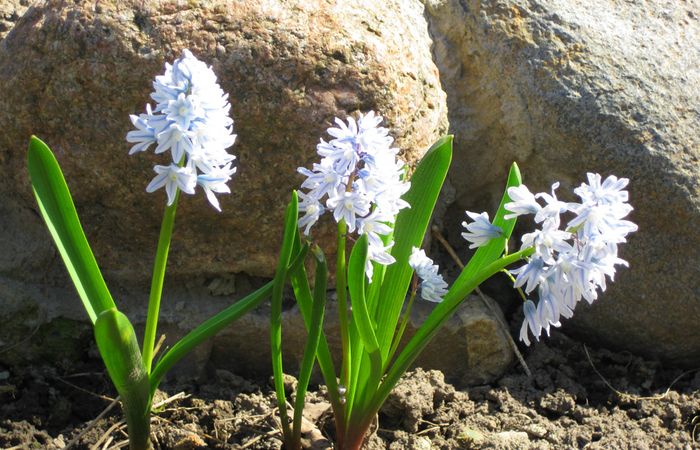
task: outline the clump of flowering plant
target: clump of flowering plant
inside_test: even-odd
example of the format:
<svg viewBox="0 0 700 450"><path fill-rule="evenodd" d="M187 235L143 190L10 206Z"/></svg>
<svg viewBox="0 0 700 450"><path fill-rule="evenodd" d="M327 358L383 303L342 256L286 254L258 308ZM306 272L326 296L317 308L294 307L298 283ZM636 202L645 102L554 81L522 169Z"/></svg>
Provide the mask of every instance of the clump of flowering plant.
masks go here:
<svg viewBox="0 0 700 450"><path fill-rule="evenodd" d="M220 211L220 206L215 195L230 192L227 184L236 169L231 165L235 157L226 151L234 142L230 106L211 69L186 50L173 65L167 64L164 75L156 77L152 99L156 101L155 110L148 104L145 114L131 117L135 130L128 133L127 140L134 144L130 153L144 151L154 144L156 153L170 152L171 160L168 165L157 165L153 168L157 175L146 188L149 193L164 186L167 194L167 201L156 254L142 351L130 320L117 309L86 239L63 175L51 150L39 139L32 137L29 147L28 164L33 188L39 207L93 325L98 348L122 402L127 422L131 450L150 450L150 414L153 395L165 373L190 350L269 297L273 285L269 283L203 323L177 342L153 365L155 339L164 277L177 204L180 192L193 194L197 185L203 189L211 205Z"/></svg>
<svg viewBox="0 0 700 450"><path fill-rule="evenodd" d="M337 449L360 449L372 421L396 383L447 319L481 282L523 260L527 264L513 270L516 287L524 286L527 293L538 287L540 302L525 301L526 317L521 335L526 344L528 327L537 338L543 329L559 325L559 317L570 317L579 299L595 300L598 288L604 291L606 277L612 279L615 265L627 263L617 257L617 247L637 226L623 219L631 210L624 190L627 180L611 177L602 182L599 175L589 174L589 182L576 190L582 203L564 203L553 194L531 194L522 183L518 166L511 167L505 192L492 222L487 213L469 213L462 236L477 250L451 286L444 281L437 266L420 248L451 160L452 136L441 138L426 154L409 181L386 128L379 127L382 118L371 112L345 121L336 118L336 126L328 129L331 141L321 140L316 149L321 159L310 169L298 169L306 178L287 209L285 239L287 246L280 259L272 301L271 326L273 369L285 447L299 450L301 415L310 372L316 358L326 383L335 418ZM341 368L336 370L322 326L327 267L321 249L315 248L316 272L313 293L303 264L287 270L289 260L302 250L313 226L328 211L337 223L336 288L342 351ZM281 348L281 291L286 278L290 280L309 334L302 364L291 425L284 391ZM421 298L438 304L403 349L399 347L414 300L420 291ZM520 250L509 255L507 248L517 215L533 214L541 229L524 236ZM566 229L560 229L564 212L574 215Z"/></svg>
<svg viewBox="0 0 700 450"><path fill-rule="evenodd" d="M587 173L588 184L584 183L573 191L582 201L567 203L558 200L554 192L558 187L558 182L553 185L551 194L541 193L534 195L523 185L509 189L509 194L514 201L505 205L505 209L512 212L505 217L515 217L526 214L534 214L534 219L540 228L523 236L521 248L534 248L534 252L528 259L527 264L510 271L517 276L514 284L516 288L524 287L528 294L537 288L539 301L536 306L532 300L526 300L523 307L525 315L519 338L529 346L528 329L537 340L544 329L548 334L551 326L560 327L560 317L570 318L576 305L582 298L591 304L606 287L606 277L613 281L617 265L628 265L626 261L618 257L618 244L625 243L628 234L637 230L637 225L624 219L633 209L628 203L628 192L624 190L630 180L609 175L603 182L599 174ZM563 229L561 214L566 214L573 216ZM538 199L544 200L544 205L539 204Z"/></svg>

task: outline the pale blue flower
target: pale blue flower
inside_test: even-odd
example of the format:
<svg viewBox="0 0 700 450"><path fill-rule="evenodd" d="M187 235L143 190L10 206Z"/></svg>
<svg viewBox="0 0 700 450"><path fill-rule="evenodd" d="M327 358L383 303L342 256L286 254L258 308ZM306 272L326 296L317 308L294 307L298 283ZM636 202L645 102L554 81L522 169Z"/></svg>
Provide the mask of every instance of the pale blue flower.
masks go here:
<svg viewBox="0 0 700 450"><path fill-rule="evenodd" d="M542 208L540 204L536 201L535 195L531 193L526 185L520 185L516 187L510 187L508 190L508 195L512 201L505 204L504 207L507 211L511 211L513 214L507 214L503 217L508 220L522 215L531 214L537 214Z"/></svg>
<svg viewBox="0 0 700 450"><path fill-rule="evenodd" d="M625 178L618 179L616 176L612 175L601 182L602 177L598 174L591 173L587 173L588 184L583 183L573 191L578 195L584 203L589 202L596 204L618 204L628 202L628 192L623 189L629 184L629 179Z"/></svg>
<svg viewBox="0 0 700 450"><path fill-rule="evenodd" d="M474 222L469 223L465 221L461 224L469 232L463 232L462 237L473 245L468 246L471 249L485 245L492 239L501 237L503 233L501 228L492 224L489 219L488 213L484 212L478 214L467 210L466 213Z"/></svg>
<svg viewBox="0 0 700 450"><path fill-rule="evenodd" d="M326 205L332 212L337 223L343 220L346 224L349 232L354 232L356 228L356 224L358 217L363 217L370 213L371 203L359 192L345 191L327 199Z"/></svg>
<svg viewBox="0 0 700 450"><path fill-rule="evenodd" d="M540 256L536 256L529 259L528 263L516 269L510 270L511 273L517 275L514 287L518 288L526 285L525 292L529 293L534 290L545 277L548 267Z"/></svg>
<svg viewBox="0 0 700 450"><path fill-rule="evenodd" d="M568 203L558 200L555 191L561 183L557 182L552 185L551 194L545 193L539 193L534 196L537 198L541 198L545 200L546 205L539 210L535 215L535 222L540 223L547 220L555 221L558 227L559 223L559 215L567 211L570 207Z"/></svg>
<svg viewBox="0 0 700 450"><path fill-rule="evenodd" d="M190 167L179 167L174 164L167 166L155 165L154 170L157 174L155 178L150 182L146 189L147 192L151 193L160 188L165 187L168 199L168 206L172 205L175 199L177 190L179 189L188 194L194 194L194 189L197 183L197 177Z"/></svg>
<svg viewBox="0 0 700 450"><path fill-rule="evenodd" d="M222 167L215 167L211 170L197 176L197 184L202 187L210 204L218 211L221 212L220 204L217 198L214 194L229 193L231 192L227 184L230 180L232 175L236 172L236 167L232 168L230 163Z"/></svg>
<svg viewBox="0 0 700 450"><path fill-rule="evenodd" d="M522 249L529 247L534 247L536 255L542 258L548 263L552 262L555 253L567 252L571 250L571 245L568 241L572 237L571 233L558 229L558 221L548 220L542 224L542 228L522 236Z"/></svg>
<svg viewBox="0 0 700 450"><path fill-rule="evenodd" d="M529 346L531 343L528 336L528 326L534 337L538 340L542 330L542 327L536 306L531 300L526 300L523 305L524 318L520 333L520 340Z"/></svg>
<svg viewBox="0 0 700 450"><path fill-rule="evenodd" d="M126 136L127 142L136 144L129 150L129 155L139 152L145 151L153 144L157 141L156 132L152 125L153 115L150 104L146 108L147 112L138 116L134 115L130 115L130 120L137 130L129 131Z"/></svg>
<svg viewBox="0 0 700 450"><path fill-rule="evenodd" d="M448 291L448 286L441 275L438 273L439 267L433 263L432 259L428 258L424 251L413 246L409 260L409 264L421 281L420 285L421 297L425 300L433 302L440 303Z"/></svg>
<svg viewBox="0 0 700 450"><path fill-rule="evenodd" d="M305 227L304 234L308 236L311 227L318 221L320 217L325 211L324 206L318 201L317 197L308 195L300 191L299 190L298 196L301 201L299 202L298 207L299 211L306 214L298 220L298 225L300 228Z"/></svg>

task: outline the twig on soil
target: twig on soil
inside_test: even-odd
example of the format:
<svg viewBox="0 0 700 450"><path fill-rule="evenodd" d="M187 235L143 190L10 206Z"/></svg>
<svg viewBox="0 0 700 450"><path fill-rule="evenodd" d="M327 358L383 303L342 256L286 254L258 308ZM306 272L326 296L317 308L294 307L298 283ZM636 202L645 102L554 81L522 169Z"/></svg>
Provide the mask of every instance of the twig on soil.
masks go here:
<svg viewBox="0 0 700 450"><path fill-rule="evenodd" d="M107 429L100 437L90 448L90 450L99 450L103 442L108 441L110 442L114 439L109 435L113 432L122 428L126 425L124 421L120 420Z"/></svg>
<svg viewBox="0 0 700 450"><path fill-rule="evenodd" d="M255 415L242 416L244 417L238 416L220 419L216 420L220 423L226 423L231 421L243 419L252 420L256 422L270 417L274 414L272 412L268 413Z"/></svg>
<svg viewBox="0 0 700 450"><path fill-rule="evenodd" d="M420 436L435 431L440 431L442 427L438 426L433 426L422 430L415 433L416 436Z"/></svg>
<svg viewBox="0 0 700 450"><path fill-rule="evenodd" d="M91 421L88 424L79 434L66 445L65 450L70 450L79 440L86 433L95 426L97 422L105 416L118 402L119 398L115 399L96 417Z"/></svg>
<svg viewBox="0 0 700 450"><path fill-rule="evenodd" d="M30 340L38 331L41 325L41 321L39 320L38 319L36 327L32 330L30 334L21 340L9 345L2 348L0 348L0 354L8 351Z"/></svg>
<svg viewBox="0 0 700 450"><path fill-rule="evenodd" d="M515 355L526 374L528 378L532 378L532 374L510 333L508 326L503 321L499 315L494 309L481 290L477 287L475 290L483 302L491 312L496 319L508 341ZM455 251L447 241L437 227L433 226L431 229L433 235L442 245L460 269L464 269L464 265Z"/></svg>
<svg viewBox="0 0 700 450"><path fill-rule="evenodd" d="M434 423L424 419L420 419L419 422L423 424L427 424L431 426L427 428L419 431L415 433L417 436L425 434L427 434L433 431L438 431L442 429L440 428L447 427L451 424L447 423Z"/></svg>
<svg viewBox="0 0 700 450"><path fill-rule="evenodd" d="M265 433L259 434L242 445L238 448L243 449L248 448L264 437L271 437L275 435L281 433L277 430L272 430Z"/></svg>
<svg viewBox="0 0 700 450"><path fill-rule="evenodd" d="M103 446L102 445L102 450L107 450L109 448L109 444L111 444L113 440L112 436L111 438L110 436L105 442Z"/></svg>
<svg viewBox="0 0 700 450"><path fill-rule="evenodd" d="M583 343L583 347L590 365L594 371L601 379L608 388L620 397L635 400L662 400L669 394L671 389L680 379L689 374L700 370L699 368L689 370L682 373L671 382L663 394L652 396L638 396L622 392L613 387L608 381L597 369L593 362L586 345Z"/></svg>
<svg viewBox="0 0 700 450"><path fill-rule="evenodd" d="M59 381L75 389L90 395L109 402L114 402L118 400L118 398L113 398L90 391L68 381L60 377L56 376L52 377Z"/></svg>
<svg viewBox="0 0 700 450"><path fill-rule="evenodd" d="M151 407L152 411L160 408L166 405L174 402L178 400L185 399L191 396L189 395L191 394L185 394L184 392L180 392L168 398L155 404Z"/></svg>
<svg viewBox="0 0 700 450"><path fill-rule="evenodd" d="M68 379L68 378L89 377L95 377L102 376L104 375L104 371L100 371L102 372L83 372L64 375L63 374L63 378Z"/></svg>
<svg viewBox="0 0 700 450"><path fill-rule="evenodd" d="M200 430L196 433L192 432L191 430L187 430L182 428L178 426L172 421L166 418L158 416L152 416L157 420L167 423L174 428L176 428L186 433L192 434L196 435L201 438L202 436L213 441L217 442L218 444L225 445L228 443L223 441Z"/></svg>

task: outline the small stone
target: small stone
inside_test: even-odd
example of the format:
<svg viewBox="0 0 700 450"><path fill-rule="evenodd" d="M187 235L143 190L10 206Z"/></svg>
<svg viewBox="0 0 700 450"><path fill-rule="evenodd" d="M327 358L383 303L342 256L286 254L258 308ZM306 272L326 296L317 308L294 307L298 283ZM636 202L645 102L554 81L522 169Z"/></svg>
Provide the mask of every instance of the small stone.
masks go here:
<svg viewBox="0 0 700 450"><path fill-rule="evenodd" d="M205 448L207 447L207 443L199 436L193 433L189 433L183 438L174 445L173 450L191 450Z"/></svg>
<svg viewBox="0 0 700 450"><path fill-rule="evenodd" d="M516 449L525 448L529 445L530 441L528 433L520 431L503 431L505 432L500 432L493 435L494 439L499 443L497 448L508 449Z"/></svg>
<svg viewBox="0 0 700 450"><path fill-rule="evenodd" d="M458 438L460 441L464 442L466 448L479 448L483 445L485 438L484 433L476 429L468 428L464 428L459 435Z"/></svg>
<svg viewBox="0 0 700 450"><path fill-rule="evenodd" d="M59 434L56 438L53 439L53 443L58 449L62 449L66 447L66 443L63 435Z"/></svg>

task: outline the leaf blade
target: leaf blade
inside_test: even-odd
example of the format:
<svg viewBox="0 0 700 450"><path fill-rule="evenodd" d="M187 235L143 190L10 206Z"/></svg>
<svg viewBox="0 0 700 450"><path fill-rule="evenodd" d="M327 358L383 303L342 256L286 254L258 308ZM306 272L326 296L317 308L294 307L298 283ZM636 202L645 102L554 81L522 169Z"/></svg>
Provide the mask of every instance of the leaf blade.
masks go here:
<svg viewBox="0 0 700 450"><path fill-rule="evenodd" d="M433 210L451 162L452 152L452 136L444 136L435 143L420 162L411 180L411 188L403 198L412 206L401 211L397 217L394 233L394 246L391 254L397 260L387 268L377 306L376 318L377 324L377 337L382 354L383 362L387 358L403 303L412 275L412 270L408 264L408 260L413 247L420 247L427 229Z"/></svg>
<svg viewBox="0 0 700 450"><path fill-rule="evenodd" d="M48 146L33 135L29 143L28 159L28 167L33 190L42 215L92 323L95 323L100 313L115 307L114 303L83 231L69 190L57 161Z"/></svg>

